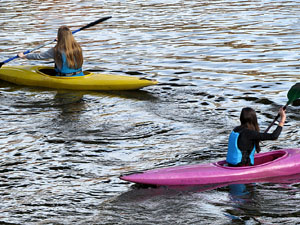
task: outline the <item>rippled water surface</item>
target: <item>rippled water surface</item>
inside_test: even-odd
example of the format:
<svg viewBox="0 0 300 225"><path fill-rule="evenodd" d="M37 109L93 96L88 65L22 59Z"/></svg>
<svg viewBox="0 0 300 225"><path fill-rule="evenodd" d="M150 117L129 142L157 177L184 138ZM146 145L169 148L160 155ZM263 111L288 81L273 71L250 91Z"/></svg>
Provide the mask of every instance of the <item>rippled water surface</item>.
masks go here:
<svg viewBox="0 0 300 225"><path fill-rule="evenodd" d="M0 61L10 58L18 52L33 48L55 38L59 25L68 25L73 30L105 16L113 16L110 20L76 34L76 39L83 47L85 60L84 68L104 71L108 73L129 74L157 79L159 84L139 91L123 92L94 92L66 91L20 86L0 81L0 200L0 224L260 224L296 224L299 220L299 176L293 177L291 184L282 184L275 182L209 187L195 187L184 191L164 188L139 188L118 179L119 175L131 171L178 165L213 162L225 158L228 134L237 123L241 107L250 106L257 110L261 129L264 130L276 115L279 107L287 102L287 92L291 86L299 81L300 16L300 1L264 0L242 1L216 0L114 1L79 0L67 1L46 0L42 1L23 1L0 0ZM262 143L263 150L299 147L299 101L287 110L287 123L279 139L275 141ZM48 61L13 60L9 65L32 64L53 64Z"/></svg>

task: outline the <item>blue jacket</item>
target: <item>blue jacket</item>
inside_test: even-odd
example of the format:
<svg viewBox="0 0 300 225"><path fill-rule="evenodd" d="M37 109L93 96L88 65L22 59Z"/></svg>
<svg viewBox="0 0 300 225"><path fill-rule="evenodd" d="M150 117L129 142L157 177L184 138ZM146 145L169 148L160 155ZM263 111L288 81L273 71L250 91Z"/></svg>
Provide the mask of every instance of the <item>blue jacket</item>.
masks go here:
<svg viewBox="0 0 300 225"><path fill-rule="evenodd" d="M238 140L240 133L232 131L229 137L228 148L227 156L226 160L227 162L228 163L232 165L238 165L242 160L243 155L241 150L238 147ZM250 159L251 165L254 165L254 159L255 149L255 145L252 151L251 150Z"/></svg>
<svg viewBox="0 0 300 225"><path fill-rule="evenodd" d="M75 69L68 67L67 59L65 54L63 52L62 54L62 66L61 68L55 67L57 72L64 74L69 74L79 72L81 71L81 73L79 73L75 75L72 76L84 76L83 72L82 72L82 68L76 69Z"/></svg>
<svg viewBox="0 0 300 225"><path fill-rule="evenodd" d="M33 53L26 55L26 58L29 59L37 60L50 59L54 59L54 48L51 48L46 51L41 53ZM66 55L63 52L62 57L62 68L58 68L56 64L55 67L56 72L64 74L69 74L78 72L82 70L82 68L77 69L73 69L68 67ZM82 76L84 75L83 72L82 72L72 76Z"/></svg>

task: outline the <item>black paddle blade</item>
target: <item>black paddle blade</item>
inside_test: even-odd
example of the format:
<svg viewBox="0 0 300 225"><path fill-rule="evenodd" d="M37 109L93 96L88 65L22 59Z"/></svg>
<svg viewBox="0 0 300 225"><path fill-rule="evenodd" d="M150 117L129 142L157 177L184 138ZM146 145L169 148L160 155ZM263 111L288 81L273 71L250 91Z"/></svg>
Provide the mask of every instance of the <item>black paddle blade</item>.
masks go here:
<svg viewBox="0 0 300 225"><path fill-rule="evenodd" d="M5 64L2 62L0 62L0 68Z"/></svg>
<svg viewBox="0 0 300 225"><path fill-rule="evenodd" d="M288 99L289 99L288 104L292 104L291 103L299 98L300 98L300 83L296 83L296 84L292 86L287 95Z"/></svg>
<svg viewBox="0 0 300 225"><path fill-rule="evenodd" d="M79 29L82 30L83 30L93 26L97 24L107 20L113 17L109 16L108 17L104 17L97 20L88 24L85 26Z"/></svg>

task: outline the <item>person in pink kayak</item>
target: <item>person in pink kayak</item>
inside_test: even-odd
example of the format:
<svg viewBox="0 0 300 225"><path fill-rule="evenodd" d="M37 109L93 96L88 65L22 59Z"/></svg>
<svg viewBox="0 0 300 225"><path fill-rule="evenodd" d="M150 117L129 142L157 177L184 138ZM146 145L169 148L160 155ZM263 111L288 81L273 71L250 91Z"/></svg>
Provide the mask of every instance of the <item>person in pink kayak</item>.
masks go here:
<svg viewBox="0 0 300 225"><path fill-rule="evenodd" d="M279 136L285 123L286 117L285 110L282 108L279 109L280 121L276 129L271 133L261 133L259 127L257 120L256 112L250 107L247 107L242 109L240 116L241 125L234 128L229 137L228 145L228 149L226 161L229 166L249 166L254 165L254 157L255 151L259 153L260 149L259 142L266 140L276 140Z"/></svg>
<svg viewBox="0 0 300 225"><path fill-rule="evenodd" d="M33 53L25 55L22 53L17 54L21 58L36 60L50 59L54 59L55 63L55 70L57 76L82 76L84 75L82 71L83 59L82 49L79 45L74 38L73 34L67 26L62 26L58 29L57 38L57 44L52 48L44 52L40 53Z"/></svg>

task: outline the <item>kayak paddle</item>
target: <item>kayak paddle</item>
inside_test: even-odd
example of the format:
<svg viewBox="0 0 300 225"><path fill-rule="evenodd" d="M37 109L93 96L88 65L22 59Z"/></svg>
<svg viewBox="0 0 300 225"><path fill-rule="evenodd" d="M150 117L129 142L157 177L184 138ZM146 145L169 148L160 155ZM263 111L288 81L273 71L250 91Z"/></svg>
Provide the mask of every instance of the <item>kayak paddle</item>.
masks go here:
<svg viewBox="0 0 300 225"><path fill-rule="evenodd" d="M80 31L88 28L98 24L111 18L111 16L107 16L109 17L104 17L99 19L84 26L72 32L72 34L74 34ZM28 50L22 53L25 55L36 50L41 48L52 43L56 41L56 39L52 41L49 41L33 49L29 50ZM6 63L7 63L17 58L19 58L18 54L17 56L12 57L2 62L0 62L0 68Z"/></svg>
<svg viewBox="0 0 300 225"><path fill-rule="evenodd" d="M288 98L288 102L286 104L283 108L285 110L289 104L290 104L299 98L300 98L300 83L296 83L296 84L292 86L288 92L287 96ZM265 132L266 134L269 130L274 124L276 122L280 116L279 113L276 117L266 130Z"/></svg>

